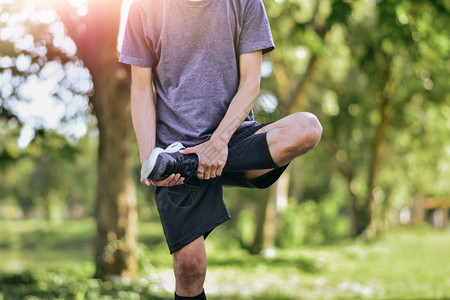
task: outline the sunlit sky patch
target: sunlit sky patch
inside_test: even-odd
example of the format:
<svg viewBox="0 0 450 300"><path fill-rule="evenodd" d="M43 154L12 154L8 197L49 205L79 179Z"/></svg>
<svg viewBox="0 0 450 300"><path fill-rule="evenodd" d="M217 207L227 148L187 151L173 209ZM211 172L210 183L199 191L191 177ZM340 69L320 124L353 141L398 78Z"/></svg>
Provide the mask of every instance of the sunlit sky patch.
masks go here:
<svg viewBox="0 0 450 300"><path fill-rule="evenodd" d="M55 98L53 95L57 87L60 78L56 75L45 79L40 78L36 76L30 76L28 80L21 86L19 93L22 99L14 101L10 100L10 108L15 113L24 121L24 127L22 128L21 135L18 141L18 145L23 148L27 146L30 141L34 136L34 128L45 128L54 130L61 134L78 138L84 135L87 131L87 127L85 118L76 116L79 112L88 110L87 99L81 96L67 95L70 104ZM71 119L66 123L62 123L61 120L65 116ZM28 98L30 101L23 101Z"/></svg>
<svg viewBox="0 0 450 300"><path fill-rule="evenodd" d="M278 105L278 101L276 96L271 92L266 90L261 90L260 94L258 96L257 101L255 104L255 108L254 106L255 111L261 111L261 110L267 113L273 113L276 109Z"/></svg>
<svg viewBox="0 0 450 300"><path fill-rule="evenodd" d="M0 57L0 66L5 69L0 75L0 94L4 99L8 99L7 105L9 109L19 117L24 125L17 143L22 148L26 147L34 136L34 129L39 128L50 129L71 138L79 138L87 132L87 122L86 117L89 110L87 94L92 90L93 86L89 72L79 61L75 60L64 65L56 61L45 63L42 67L32 61L31 56L24 54L19 54L16 58L6 56ZM2 26L0 30L0 40L7 41L13 43L17 52L27 51L36 57L45 57L47 51L45 45L35 40L33 36L27 32L23 22L28 20L36 24L49 24L49 32L52 36L54 46L69 57L73 57L76 53L76 46L72 39L67 36L63 23L59 21L56 12L51 8L35 11L31 1L20 13L12 14L2 11L1 6L13 2L0 0L0 22ZM18 71L31 75L22 83L18 82L19 78L13 76L8 68L16 66ZM77 14L84 14L83 9L87 9L84 0L70 0L71 4L78 8ZM16 99L12 94L16 85L16 95L20 100Z"/></svg>

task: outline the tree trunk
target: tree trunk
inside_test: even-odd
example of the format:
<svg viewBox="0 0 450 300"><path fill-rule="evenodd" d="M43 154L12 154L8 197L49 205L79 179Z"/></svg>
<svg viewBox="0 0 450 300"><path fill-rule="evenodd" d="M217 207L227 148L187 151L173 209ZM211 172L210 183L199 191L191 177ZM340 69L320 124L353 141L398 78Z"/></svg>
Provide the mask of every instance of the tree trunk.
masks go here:
<svg viewBox="0 0 450 300"><path fill-rule="evenodd" d="M275 207L277 214L285 212L288 206L289 198L289 192L291 175L290 168L288 168L280 177L277 182L276 189L276 205Z"/></svg>
<svg viewBox="0 0 450 300"><path fill-rule="evenodd" d="M136 230L137 220L135 186L132 174L132 138L130 95L129 90L130 78L128 69L117 62L117 39L120 21L121 0L97 0L88 2L86 16L76 16L75 10L65 1L59 1L56 7L70 35L77 46L77 53L91 73L95 91L90 100L97 118L99 133L98 166L98 176L96 210L97 231L95 245L96 277L101 278L109 276L133 276L136 271L136 263L134 255L134 250L136 243Z"/></svg>
<svg viewBox="0 0 450 300"><path fill-rule="evenodd" d="M275 247L276 243L276 238L278 230L278 218L279 214L286 210L288 202L288 197L290 172L286 171L281 176L278 181L268 188L262 201L258 207L256 214L256 225L254 242L249 251L253 254L258 254L261 250Z"/></svg>
<svg viewBox="0 0 450 300"><path fill-rule="evenodd" d="M290 182L289 193L290 197L296 199L296 203L300 202L303 197L304 189L304 177L303 172L301 172L297 171L302 169L303 162L300 160L294 160L292 163L291 161L290 172L291 177Z"/></svg>
<svg viewBox="0 0 450 300"><path fill-rule="evenodd" d="M267 221L267 212L270 211L270 206L271 198L273 198L274 191L274 186L271 186L265 193L261 193L262 197L261 201L257 207L255 214L256 218L256 223L255 234L253 243L249 249L251 254L257 254L261 252L264 248L265 232L266 228L265 224Z"/></svg>
<svg viewBox="0 0 450 300"><path fill-rule="evenodd" d="M425 219L425 215L424 198L422 194L421 194L419 190L415 190L412 197L412 214L411 223L416 226L421 224Z"/></svg>
<svg viewBox="0 0 450 300"><path fill-rule="evenodd" d="M350 203L348 215L349 215L350 225L350 234L353 238L357 236L362 232L360 222L361 224L360 217L361 214L360 211L361 210L358 204L358 199L356 195L350 190L350 183L351 185L350 181L348 184L349 188L349 197Z"/></svg>
<svg viewBox="0 0 450 300"><path fill-rule="evenodd" d="M384 143L386 131L388 124L388 110L392 96L393 86L389 83L390 73L389 69L387 77L387 82L382 93L380 110L381 120L377 130L377 136L373 147L372 156L372 160L369 168L368 189L367 202L366 206L367 220L365 231L365 236L369 239L377 234L378 230L375 218L375 201L373 193L378 172L382 147Z"/></svg>
<svg viewBox="0 0 450 300"><path fill-rule="evenodd" d="M108 78L97 85L112 87L109 89L97 90L94 105L98 120L99 136L98 169L97 202L96 210L97 232L95 246L96 276L101 277L108 275L133 276L136 270L136 263L133 253L136 243L136 226L137 220L135 186L132 174L132 162L131 157L132 153L130 109L129 95L128 91L114 89L114 85L108 85Z"/></svg>
<svg viewBox="0 0 450 300"><path fill-rule="evenodd" d="M276 182L268 191L268 201L266 206L265 221L263 224L263 230L262 249L269 249L275 247L275 241L277 230L277 215L278 215L276 207L277 205L277 188L280 182Z"/></svg>

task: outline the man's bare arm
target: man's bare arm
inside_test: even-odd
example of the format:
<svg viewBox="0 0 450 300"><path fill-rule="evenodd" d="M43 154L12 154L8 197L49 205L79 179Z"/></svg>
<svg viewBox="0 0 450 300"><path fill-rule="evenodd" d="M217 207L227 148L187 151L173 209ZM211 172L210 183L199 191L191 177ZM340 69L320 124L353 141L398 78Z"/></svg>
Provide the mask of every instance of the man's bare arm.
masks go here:
<svg viewBox="0 0 450 300"><path fill-rule="evenodd" d="M143 164L149 157L152 151L155 147L156 133L156 114L152 83L152 68L144 68L136 66L132 66L131 105L132 121L138 145L141 164ZM161 181L151 181L145 178L141 178L141 182L147 185L166 186L170 186L183 183L184 179L178 174L174 174Z"/></svg>
<svg viewBox="0 0 450 300"><path fill-rule="evenodd" d="M133 125L137 140L141 164L149 157L151 152L155 146L156 126L156 116L152 83L152 68L144 68L136 66L132 66L131 69L132 73L131 96L131 109Z"/></svg>
<svg viewBox="0 0 450 300"><path fill-rule="evenodd" d="M198 178L207 180L221 175L227 159L228 153L228 143L235 131L243 122L251 110L256 100L260 86L260 79L262 56L262 51L255 51L257 52L247 53L240 56L240 80L238 90L236 94L232 100L224 117L210 139L204 143L183 151L184 154L195 153L199 156Z"/></svg>
<svg viewBox="0 0 450 300"><path fill-rule="evenodd" d="M250 112L255 102L259 92L260 86L261 67L262 59L262 51L257 51L255 52L247 53L240 56L240 80L238 90L229 107L226 114L211 138L212 140L216 141L221 140L227 144L236 130L243 122Z"/></svg>

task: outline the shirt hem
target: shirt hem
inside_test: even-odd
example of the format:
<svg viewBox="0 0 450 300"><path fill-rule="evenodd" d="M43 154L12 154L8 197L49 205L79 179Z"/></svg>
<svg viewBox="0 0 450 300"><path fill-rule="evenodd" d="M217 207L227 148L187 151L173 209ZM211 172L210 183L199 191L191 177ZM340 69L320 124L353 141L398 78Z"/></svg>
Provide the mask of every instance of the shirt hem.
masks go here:
<svg viewBox="0 0 450 300"><path fill-rule="evenodd" d="M119 60L117 60L121 63L138 66L146 68L151 68L155 65L154 64L148 61L137 58L124 55L120 55Z"/></svg>
<svg viewBox="0 0 450 300"><path fill-rule="evenodd" d="M275 46L272 44L274 43L258 43L254 44L251 44L240 47L239 52L240 55L253 52L255 51L262 50L263 54L269 53L275 49Z"/></svg>

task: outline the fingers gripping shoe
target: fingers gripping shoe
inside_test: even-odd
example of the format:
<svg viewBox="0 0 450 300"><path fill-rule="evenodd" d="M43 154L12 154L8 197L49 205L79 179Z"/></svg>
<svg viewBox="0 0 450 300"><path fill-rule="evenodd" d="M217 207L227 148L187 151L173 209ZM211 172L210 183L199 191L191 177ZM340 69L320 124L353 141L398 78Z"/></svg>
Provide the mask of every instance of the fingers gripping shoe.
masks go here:
<svg viewBox="0 0 450 300"><path fill-rule="evenodd" d="M154 180L161 180L166 178L173 174L181 174L182 177L189 177L196 173L198 166L198 158L196 154L189 154L185 155L179 152L181 150L185 148L180 142L174 142L165 149L159 148L155 148L152 152L148 160L144 164L141 173L141 178L144 178Z"/></svg>

